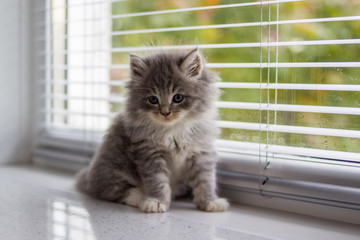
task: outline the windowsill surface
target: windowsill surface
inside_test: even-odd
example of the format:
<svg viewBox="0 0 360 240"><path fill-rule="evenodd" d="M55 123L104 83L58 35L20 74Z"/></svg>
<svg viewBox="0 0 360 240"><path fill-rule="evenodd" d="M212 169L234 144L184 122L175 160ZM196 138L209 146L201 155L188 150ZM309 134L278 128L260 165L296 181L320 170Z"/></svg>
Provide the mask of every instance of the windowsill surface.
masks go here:
<svg viewBox="0 0 360 240"><path fill-rule="evenodd" d="M41 167L29 166L0 166L0 188L2 192L0 196L0 239L133 239L242 239L343 239L359 239L360 233L359 225L350 224L251 206L233 204L228 212L220 213L209 213L198 211L191 202L179 201L172 203L170 212L162 214L144 214L137 209L120 204L106 202L93 199L76 192L73 186L74 181L73 174Z"/></svg>

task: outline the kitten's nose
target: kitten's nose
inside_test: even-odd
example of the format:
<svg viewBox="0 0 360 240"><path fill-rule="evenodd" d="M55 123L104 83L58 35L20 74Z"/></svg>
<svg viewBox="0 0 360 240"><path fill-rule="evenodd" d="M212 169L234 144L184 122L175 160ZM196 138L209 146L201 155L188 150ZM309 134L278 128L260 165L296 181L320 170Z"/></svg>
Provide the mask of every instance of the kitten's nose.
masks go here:
<svg viewBox="0 0 360 240"><path fill-rule="evenodd" d="M171 112L162 112L161 110L160 114L166 117L169 115L170 115Z"/></svg>
<svg viewBox="0 0 360 240"><path fill-rule="evenodd" d="M162 108L161 106L160 114L166 117L171 114L169 107L167 106L163 106Z"/></svg>

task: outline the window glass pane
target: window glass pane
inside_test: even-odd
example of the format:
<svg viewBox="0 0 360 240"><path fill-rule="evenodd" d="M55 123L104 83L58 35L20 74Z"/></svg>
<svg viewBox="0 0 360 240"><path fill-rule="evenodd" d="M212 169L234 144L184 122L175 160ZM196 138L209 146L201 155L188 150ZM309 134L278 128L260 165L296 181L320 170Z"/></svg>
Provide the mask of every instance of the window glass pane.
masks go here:
<svg viewBox="0 0 360 240"><path fill-rule="evenodd" d="M219 107L219 120L238 123L320 128L360 131L360 115L356 110L360 105L360 89L355 87L360 84L360 58L357 53L360 49L360 20L357 16L360 8L360 2L351 0L341 1L329 1L321 0L272 3L261 5L260 1L137 1L85 4L81 1L67 9L60 6L58 1L53 2L57 7L52 11L51 48L53 52L50 63L52 67L50 77L54 81L43 97L48 99L52 111L50 115L51 121L55 124L86 130L103 130L107 128L113 116L123 109L126 94L125 83L129 78L129 53L134 52L145 55L151 53L154 47L174 45L198 45L210 66L215 63L224 64L222 68L212 65L221 78L220 86L222 93L219 100L228 104L233 104L231 108ZM240 129L222 128L221 139L304 147L354 152L358 139L344 136L324 136L313 134L285 133L280 131L260 133L250 125L236 125ZM215 5L214 9L198 9L187 11L170 12L171 10ZM168 11L160 13L140 14L146 11ZM121 14L131 14L141 13L135 16L122 17ZM238 4L231 7L218 7L225 4ZM335 107L327 110L319 107ZM240 5L249 2L247 6ZM272 107L281 109L275 111Z"/></svg>

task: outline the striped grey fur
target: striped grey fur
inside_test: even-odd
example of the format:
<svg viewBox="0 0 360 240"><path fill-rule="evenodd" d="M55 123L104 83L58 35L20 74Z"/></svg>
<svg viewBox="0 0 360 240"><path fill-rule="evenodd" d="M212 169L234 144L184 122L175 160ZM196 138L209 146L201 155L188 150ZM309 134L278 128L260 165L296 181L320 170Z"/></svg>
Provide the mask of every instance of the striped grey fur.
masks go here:
<svg viewBox="0 0 360 240"><path fill-rule="evenodd" d="M110 201L120 202L140 208L143 212L163 212L168 210L172 198L189 193L192 189L194 201L198 208L207 211L225 211L228 207L227 200L218 198L216 191L216 154L214 143L219 131L215 124L217 113L215 104L219 91L213 84L217 79L216 75L205 68L203 59L197 48L191 51L162 52L145 57L130 55L131 80L128 85L128 93L126 105L124 111L117 116L96 153L90 166L79 173L77 185L78 189L94 197ZM180 102L173 100L175 94L180 94ZM156 97L156 103L150 101L151 95Z"/></svg>

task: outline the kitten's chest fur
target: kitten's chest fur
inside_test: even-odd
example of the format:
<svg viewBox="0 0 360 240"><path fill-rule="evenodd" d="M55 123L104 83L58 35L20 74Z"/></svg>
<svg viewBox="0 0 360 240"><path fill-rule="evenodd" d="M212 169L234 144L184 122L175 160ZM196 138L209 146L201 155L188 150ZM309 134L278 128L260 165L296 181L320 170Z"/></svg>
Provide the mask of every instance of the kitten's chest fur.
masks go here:
<svg viewBox="0 0 360 240"><path fill-rule="evenodd" d="M168 160L168 166L172 176L172 179L175 183L181 175L183 175L184 172L186 168L187 159L191 158L191 156L194 152L194 150L188 145L179 145L179 144L176 139L174 139L174 143L169 146L168 146L170 158Z"/></svg>
<svg viewBox="0 0 360 240"><path fill-rule="evenodd" d="M168 132L160 139L159 143L168 153L170 158L166 159L171 175L171 181L172 185L176 185L180 181L186 181L187 175L190 169L189 168L191 165L191 158L196 152L200 152L204 147L202 145L200 140L204 131L201 131L199 126L188 126L181 128L177 129Z"/></svg>
<svg viewBox="0 0 360 240"><path fill-rule="evenodd" d="M169 171L170 171L170 185L172 189L172 196L182 195L186 188L189 176L190 167L191 163L191 157L194 153L194 149L189 145L180 145L175 138L172 143L167 146L168 153L170 158L166 159Z"/></svg>

